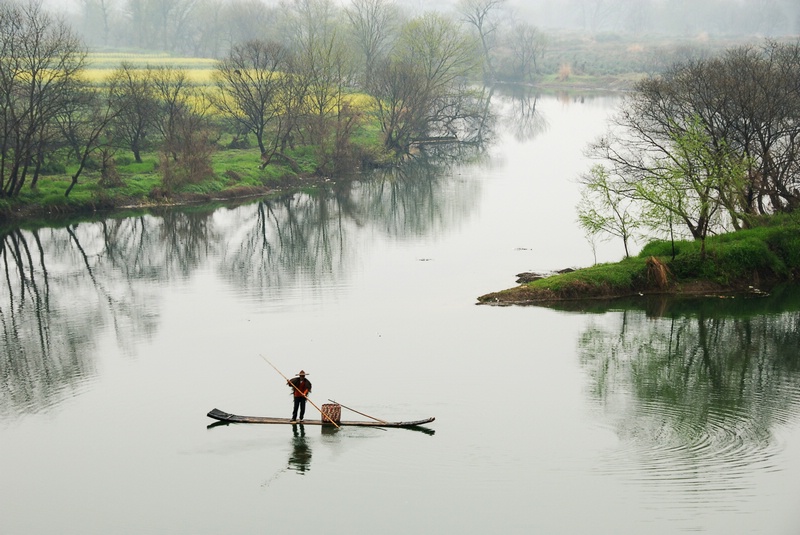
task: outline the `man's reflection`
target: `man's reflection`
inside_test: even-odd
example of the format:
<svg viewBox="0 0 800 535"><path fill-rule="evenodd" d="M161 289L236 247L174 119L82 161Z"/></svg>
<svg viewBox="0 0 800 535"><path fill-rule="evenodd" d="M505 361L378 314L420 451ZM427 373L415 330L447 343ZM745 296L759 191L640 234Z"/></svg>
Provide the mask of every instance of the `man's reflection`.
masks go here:
<svg viewBox="0 0 800 535"><path fill-rule="evenodd" d="M293 438L292 442L293 448L288 461L289 468L303 475L306 471L310 470L310 465L312 454L311 449L306 439L304 424L292 424Z"/></svg>

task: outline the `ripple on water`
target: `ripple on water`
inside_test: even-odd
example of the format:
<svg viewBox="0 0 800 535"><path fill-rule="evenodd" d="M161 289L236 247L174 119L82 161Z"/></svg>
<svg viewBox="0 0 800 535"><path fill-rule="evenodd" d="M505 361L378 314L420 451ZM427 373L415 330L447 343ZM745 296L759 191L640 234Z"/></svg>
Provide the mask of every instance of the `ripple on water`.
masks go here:
<svg viewBox="0 0 800 535"><path fill-rule="evenodd" d="M671 503L673 507L701 509L713 504L718 510L735 509L738 501L752 498L755 491L752 479L756 473L779 470L776 458L783 448L770 429L777 422L787 422L790 416L780 407L769 407L769 417L764 418L764 410L752 411L752 405L743 404L739 406L720 408L706 408L699 413L693 408L651 401L617 416L614 428L621 440L618 447L604 456L598 469L600 473L617 477L641 487L647 494L655 507L663 507Z"/></svg>

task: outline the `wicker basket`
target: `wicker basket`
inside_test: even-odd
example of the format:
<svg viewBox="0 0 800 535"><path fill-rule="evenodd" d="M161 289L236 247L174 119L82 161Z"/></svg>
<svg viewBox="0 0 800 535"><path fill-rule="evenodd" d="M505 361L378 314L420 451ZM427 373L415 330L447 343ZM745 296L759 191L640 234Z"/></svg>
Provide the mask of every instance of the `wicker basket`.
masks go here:
<svg viewBox="0 0 800 535"><path fill-rule="evenodd" d="M336 423L340 423L341 417L341 405L337 404L323 404L321 410L322 413L321 418L323 424L330 424L332 421Z"/></svg>

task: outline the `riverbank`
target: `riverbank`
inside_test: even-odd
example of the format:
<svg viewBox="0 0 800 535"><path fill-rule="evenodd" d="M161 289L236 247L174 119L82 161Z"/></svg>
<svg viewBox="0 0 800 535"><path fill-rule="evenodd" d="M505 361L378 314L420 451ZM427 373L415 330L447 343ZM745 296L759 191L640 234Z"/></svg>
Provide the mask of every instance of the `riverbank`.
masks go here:
<svg viewBox="0 0 800 535"><path fill-rule="evenodd" d="M520 286L478 296L478 304L503 305L544 304L561 301L612 299L638 295L726 295L740 293L764 293L778 284L800 280L800 214L784 214L762 219L755 228L707 238L704 251L698 241L654 241L645 246L639 255L614 263L605 264L548 275L520 274Z"/></svg>
<svg viewBox="0 0 800 535"><path fill-rule="evenodd" d="M181 206L236 202L253 198L273 196L332 183L328 178L310 175L302 177L290 176L262 185L233 186L217 188L206 192L187 191L165 192L155 189L138 195L127 193L95 195L87 197L78 196L74 199L65 198L54 202L5 202L0 205L0 225L35 225L61 219L162 208Z"/></svg>
<svg viewBox="0 0 800 535"><path fill-rule="evenodd" d="M35 189L25 186L17 197L0 200L0 225L37 225L61 219L176 206L234 201L280 194L328 185L334 182L332 178L314 171L316 164L312 154L299 151L292 155L302 172L298 173L287 165L273 163L262 170L257 149L239 149L219 148L212 156L213 175L199 182L185 184L170 190L164 188L159 165L159 155L155 153L145 154L139 163L126 156L120 157L116 169L118 176L117 185L101 184L100 171L91 169L80 176L79 182L67 198L64 194L71 182L71 168L60 173L41 176ZM380 160L373 159L374 165L380 165Z"/></svg>

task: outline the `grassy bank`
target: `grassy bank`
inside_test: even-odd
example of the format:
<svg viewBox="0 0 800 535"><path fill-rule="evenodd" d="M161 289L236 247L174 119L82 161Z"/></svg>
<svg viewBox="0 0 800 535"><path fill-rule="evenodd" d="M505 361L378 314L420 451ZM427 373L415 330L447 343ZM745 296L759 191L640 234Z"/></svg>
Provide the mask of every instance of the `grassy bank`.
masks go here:
<svg viewBox="0 0 800 535"><path fill-rule="evenodd" d="M704 253L698 241L653 241L643 248L639 255L615 263L603 264L543 278L509 289L480 296L479 303L496 304L530 304L566 300L601 299L616 298L634 295L755 292L767 290L778 283L800 280L800 213L765 218L754 228L708 238Z"/></svg>
<svg viewBox="0 0 800 535"><path fill-rule="evenodd" d="M0 199L0 224L33 224L60 216L82 215L97 212L111 212L123 209L209 202L265 195L315 186L329 181L329 177L319 174L317 158L314 147L304 146L286 152L298 166L300 172L277 160L262 169L259 148L231 148L223 136L211 158L213 176L201 181L185 184L168 190L164 188L158 152L143 153L141 162L135 162L132 157L122 152L115 158L119 184L112 186L102 184L99 169L90 168L83 171L77 185L67 198L65 194L77 166L47 171L39 180L35 189L25 186L17 197ZM361 131L355 133L353 140L362 163L381 166L390 157L383 153L378 132L366 124Z"/></svg>
<svg viewBox="0 0 800 535"><path fill-rule="evenodd" d="M127 208L212 201L216 199L232 198L269 192L286 186L302 184L302 178L287 168L272 166L260 171L258 151L219 151L213 156L214 177L197 183L185 185L168 192L163 189L157 154L145 154L141 163L136 163L122 157L116 168L121 180L119 186L105 186L101 184L99 172L91 171L82 173L78 184L67 198L64 194L71 181L69 169L64 173L41 176L35 190L25 186L19 196L9 199L0 199L0 223L13 223L30 222L55 216L85 214L95 212L106 212Z"/></svg>

